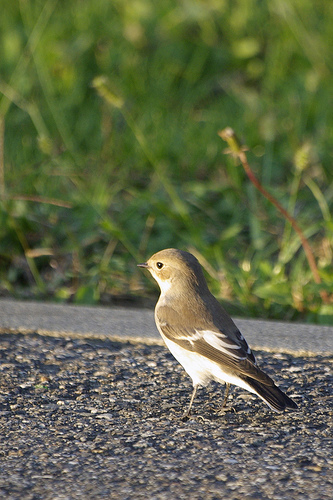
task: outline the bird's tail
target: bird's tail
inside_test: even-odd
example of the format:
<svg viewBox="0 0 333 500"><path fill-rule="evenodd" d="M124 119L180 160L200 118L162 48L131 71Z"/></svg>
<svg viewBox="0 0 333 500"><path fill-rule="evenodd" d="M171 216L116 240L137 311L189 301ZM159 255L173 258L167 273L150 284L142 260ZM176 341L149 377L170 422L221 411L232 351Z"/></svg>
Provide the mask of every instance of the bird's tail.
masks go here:
<svg viewBox="0 0 333 500"><path fill-rule="evenodd" d="M259 397L264 400L269 407L273 410L277 412L281 412L287 408L296 410L298 408L295 402L290 398L283 392L272 382L272 385L266 385L254 379L247 378L246 381Z"/></svg>

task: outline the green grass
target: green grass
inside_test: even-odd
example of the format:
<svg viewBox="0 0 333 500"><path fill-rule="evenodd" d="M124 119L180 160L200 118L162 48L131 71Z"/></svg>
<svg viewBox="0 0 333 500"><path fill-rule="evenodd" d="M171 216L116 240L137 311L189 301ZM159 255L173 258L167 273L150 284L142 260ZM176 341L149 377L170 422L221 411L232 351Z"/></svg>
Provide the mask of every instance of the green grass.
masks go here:
<svg viewBox="0 0 333 500"><path fill-rule="evenodd" d="M321 300L321 289L332 295L333 188L332 171L333 5L325 0L257 1L173 0L85 1L37 0L30 2L7 2L0 24L0 134L5 148L0 163L0 293L7 295L89 303L107 302L113 297L156 295L156 286L135 266L156 251L170 246L194 251L204 266L212 289L234 314L333 324L333 303ZM321 286L315 283L297 235L271 204L254 189L241 166L223 152L226 146L216 133L230 125L251 149L247 158L260 181L296 219L313 248L322 282Z"/></svg>

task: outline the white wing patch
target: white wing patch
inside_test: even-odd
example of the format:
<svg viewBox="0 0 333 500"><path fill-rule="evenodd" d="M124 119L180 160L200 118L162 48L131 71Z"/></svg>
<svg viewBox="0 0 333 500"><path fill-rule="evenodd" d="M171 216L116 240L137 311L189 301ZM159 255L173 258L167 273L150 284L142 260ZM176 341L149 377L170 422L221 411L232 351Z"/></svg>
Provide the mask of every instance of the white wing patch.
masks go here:
<svg viewBox="0 0 333 500"><path fill-rule="evenodd" d="M210 330L195 330L195 332L190 335L177 335L177 339L181 340L185 340L189 342L192 346L195 346L195 342L199 340L204 340L208 344L219 351L229 356L231 356L237 359L246 359L246 357L240 355L237 351L242 348L237 344L233 344L229 342L223 341L223 339L228 339L228 337L222 333L218 333ZM233 349L236 352L232 352Z"/></svg>
<svg viewBox="0 0 333 500"><path fill-rule="evenodd" d="M245 347L247 351L245 351L248 355L252 354L251 350L241 333L241 340L245 343L244 347L236 343L232 343L231 339L226 335L221 332L218 332L210 330L194 330L190 334L186 332L185 334L175 334L175 340L184 340L190 343L192 347L195 351L195 343L200 340L203 340L212 347L221 352L227 355L239 360L246 359L247 357L240 354L239 350L241 350ZM162 327L167 326L167 322L160 322L160 333L163 334Z"/></svg>
<svg viewBox="0 0 333 500"><path fill-rule="evenodd" d="M245 359L244 357L239 355L236 351L237 350L241 349L241 346L227 342L223 341L223 337L224 339L229 338L223 334L219 334L209 330L207 331L201 331L201 337L210 345L216 349L228 355L232 356L237 359ZM235 352L232 352L233 349Z"/></svg>

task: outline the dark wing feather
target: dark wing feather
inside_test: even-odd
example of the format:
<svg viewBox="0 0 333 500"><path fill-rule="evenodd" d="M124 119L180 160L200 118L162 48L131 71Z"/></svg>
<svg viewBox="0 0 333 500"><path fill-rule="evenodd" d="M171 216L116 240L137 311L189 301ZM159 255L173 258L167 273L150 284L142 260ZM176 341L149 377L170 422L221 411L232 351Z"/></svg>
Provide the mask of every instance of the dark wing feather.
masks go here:
<svg viewBox="0 0 333 500"><path fill-rule="evenodd" d="M213 324L203 326L201 325L194 329L185 326L177 312L166 306L162 306L156 309L156 319L163 334L169 340L190 351L200 354L221 365L225 370L228 369L231 373L241 377L246 376L254 379L261 383L272 387L274 383L267 375L261 371L255 363L253 354L248 353L249 348L245 340L240 344L238 341L237 344L224 333L216 328ZM206 341L204 337L207 333L216 337L217 341L214 345ZM217 348L219 341L223 341L223 348Z"/></svg>
<svg viewBox="0 0 333 500"><path fill-rule="evenodd" d="M287 408L296 410L298 408L296 403L284 393L274 384L269 386L251 378L245 377L247 382L264 401L274 410L280 412Z"/></svg>

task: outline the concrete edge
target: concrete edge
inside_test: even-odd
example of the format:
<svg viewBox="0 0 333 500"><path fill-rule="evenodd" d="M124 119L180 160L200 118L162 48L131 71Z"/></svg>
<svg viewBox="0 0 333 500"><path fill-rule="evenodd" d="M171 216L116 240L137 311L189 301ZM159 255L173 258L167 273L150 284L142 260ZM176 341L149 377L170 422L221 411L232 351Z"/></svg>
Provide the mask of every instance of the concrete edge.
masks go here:
<svg viewBox="0 0 333 500"><path fill-rule="evenodd" d="M107 340L120 342L143 343L154 345L164 345L157 330L154 319L154 311L147 309L136 309L125 307L84 306L38 302L34 301L20 301L0 298L0 333L36 334L57 337L79 338ZM324 326L255 319L247 319L233 318L236 324L254 351L259 350L270 352L282 352L294 355L328 355L333 354L333 326Z"/></svg>
<svg viewBox="0 0 333 500"><path fill-rule="evenodd" d="M12 334L23 335L38 335L47 337L60 338L102 340L107 340L111 342L137 344L155 345L160 346L166 346L163 340L156 337L124 336L104 334L98 334L94 332L87 332L53 331L42 329L10 328L0 328L0 335ZM251 344L251 348L254 353L260 351L271 353L277 353L288 354L294 356L311 357L319 355L329 355L333 353L326 352L303 350L296 350L283 347L272 348L270 347Z"/></svg>
<svg viewBox="0 0 333 500"><path fill-rule="evenodd" d="M103 340L103 341L108 340L112 342L140 344L155 345L165 345L161 337L160 339L153 337L139 337L129 336L111 335L103 333L87 332L81 332L63 331L39 329L19 328L0 328L0 335L12 334L23 335L38 335L48 337L61 338L80 339Z"/></svg>

